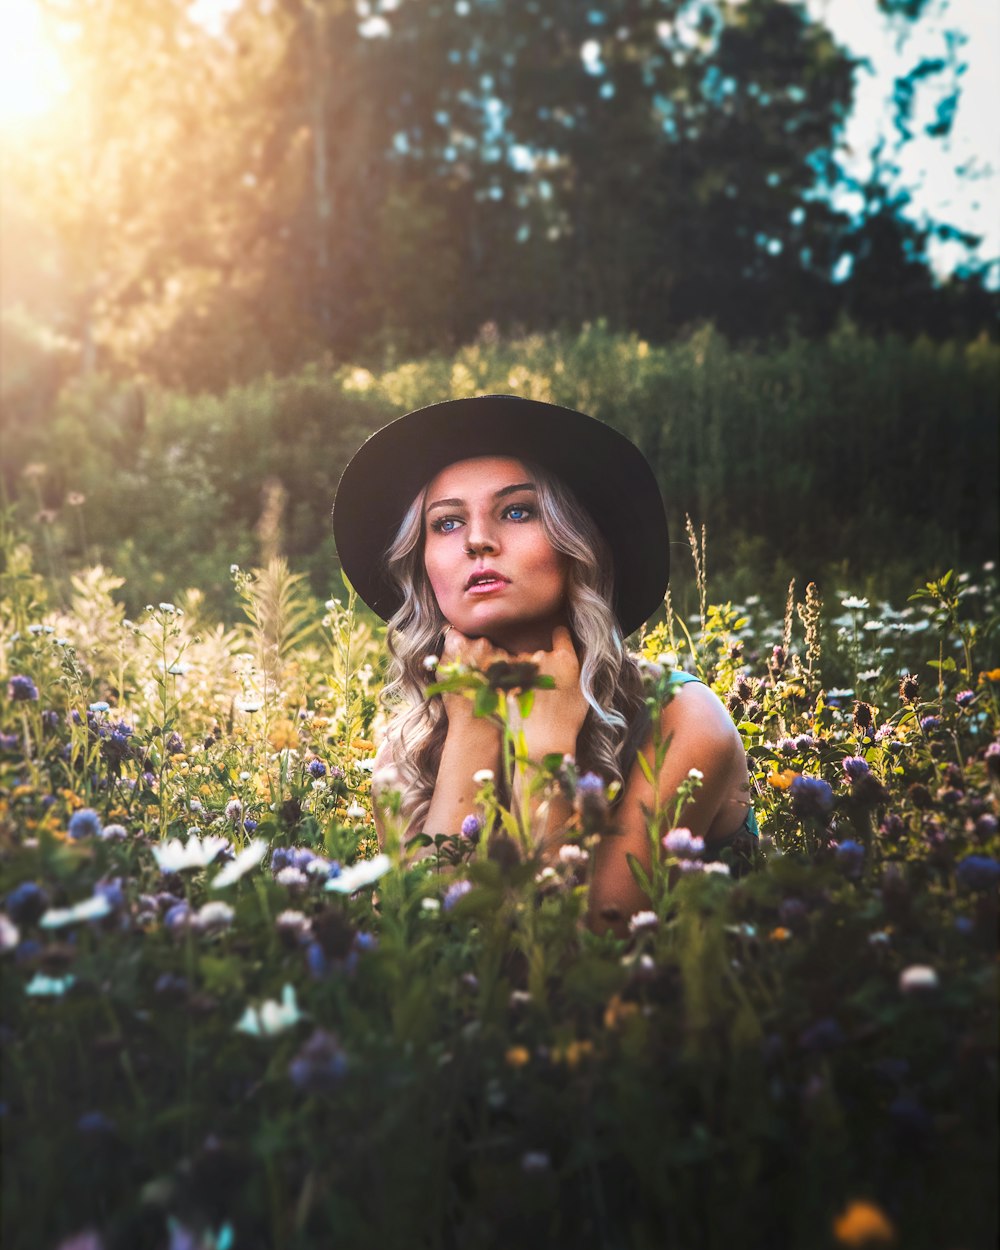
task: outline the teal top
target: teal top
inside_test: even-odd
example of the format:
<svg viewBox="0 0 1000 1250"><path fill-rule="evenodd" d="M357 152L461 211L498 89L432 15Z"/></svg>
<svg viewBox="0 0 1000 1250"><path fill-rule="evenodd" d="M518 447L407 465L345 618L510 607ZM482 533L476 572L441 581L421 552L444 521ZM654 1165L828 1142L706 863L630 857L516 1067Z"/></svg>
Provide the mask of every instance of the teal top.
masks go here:
<svg viewBox="0 0 1000 1250"><path fill-rule="evenodd" d="M741 827L725 841L729 842L734 840L744 833L758 840L760 833L753 806L750 804L747 815ZM700 678L693 674L680 670L673 670L671 676L673 685L679 686L694 682L701 682Z"/></svg>

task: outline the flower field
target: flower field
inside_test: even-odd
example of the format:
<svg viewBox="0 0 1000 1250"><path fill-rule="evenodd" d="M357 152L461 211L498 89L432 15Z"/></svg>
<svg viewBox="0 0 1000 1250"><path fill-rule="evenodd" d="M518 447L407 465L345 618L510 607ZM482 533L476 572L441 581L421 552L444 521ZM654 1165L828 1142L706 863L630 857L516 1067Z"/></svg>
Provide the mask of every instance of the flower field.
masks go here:
<svg viewBox="0 0 1000 1250"><path fill-rule="evenodd" d="M125 620L120 580L101 567L77 573L68 599L34 571L28 547L6 529L2 588L4 692L0 742L0 944L3 973L3 1245L10 1250L205 1250L345 1246L476 1248L538 1243L630 1248L993 1247L997 1231L997 935L1000 688L996 570L944 575L896 606L853 597L846 588L791 590L783 619L754 602L711 606L703 585L697 619L667 618L640 639L651 706L672 696L670 669L695 671L725 699L747 744L761 844L709 859L671 810L650 813L650 836L661 849L647 910L624 920L622 937L585 926L588 851L605 818L608 795L567 761L552 761L551 782L575 798L579 825L554 862L542 864L513 813L495 813L506 836L488 838L469 820L461 837L430 839L423 859L401 849L391 777L381 778L388 838L380 850L371 817L372 766L381 723L382 633L348 599L319 604L280 559L232 578L246 623L219 626L192 590ZM427 674L466 685L486 710L503 702L485 674Z"/></svg>

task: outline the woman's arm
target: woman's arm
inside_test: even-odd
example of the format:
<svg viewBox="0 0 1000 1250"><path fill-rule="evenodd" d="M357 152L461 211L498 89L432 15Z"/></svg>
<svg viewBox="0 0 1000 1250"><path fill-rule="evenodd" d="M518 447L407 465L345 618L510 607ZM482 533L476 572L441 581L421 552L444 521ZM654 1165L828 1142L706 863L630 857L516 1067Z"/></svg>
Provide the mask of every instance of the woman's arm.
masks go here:
<svg viewBox="0 0 1000 1250"><path fill-rule="evenodd" d="M746 757L741 738L723 704L707 686L691 683L684 686L661 712L661 741L670 740L657 780L658 799L665 817L660 836L670 828L678 790L693 768L702 772L702 782L684 806L678 820L696 836L704 837L708 845L732 835L746 816L748 783ZM590 889L590 926L599 930L611 928L624 933L629 917L650 904L630 870L627 856L633 854L648 874L653 854L647 827L656 802L653 789L636 761L627 779L610 832L602 835L592 853L593 874ZM651 767L655 766L652 734L641 751Z"/></svg>

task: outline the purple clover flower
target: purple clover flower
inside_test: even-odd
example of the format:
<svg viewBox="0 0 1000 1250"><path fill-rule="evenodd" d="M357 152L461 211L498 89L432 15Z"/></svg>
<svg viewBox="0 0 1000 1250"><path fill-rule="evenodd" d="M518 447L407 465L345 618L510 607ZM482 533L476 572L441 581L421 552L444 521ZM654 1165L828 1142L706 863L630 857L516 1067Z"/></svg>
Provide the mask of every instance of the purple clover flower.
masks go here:
<svg viewBox="0 0 1000 1250"><path fill-rule="evenodd" d="M975 698L974 690L967 689L955 694L955 703L961 708L965 708L971 705Z"/></svg>
<svg viewBox="0 0 1000 1250"><path fill-rule="evenodd" d="M842 765L847 778L852 781L856 781L863 777L868 775L870 771L869 766L866 760L859 756L846 757L842 762Z"/></svg>
<svg viewBox="0 0 1000 1250"><path fill-rule="evenodd" d="M37 701L39 697L39 691L34 681L26 675L14 675L9 679L7 689L8 697L11 702L18 702Z"/></svg>
<svg viewBox="0 0 1000 1250"><path fill-rule="evenodd" d="M577 793L584 797L592 796L597 797L603 796L605 791L605 782L597 773L587 772L580 777L577 783Z"/></svg>
<svg viewBox="0 0 1000 1250"><path fill-rule="evenodd" d="M818 777L802 774L794 779L789 790L792 800L793 811L800 818L814 817L818 819L825 819L833 809L834 799L832 788L826 781Z"/></svg>
<svg viewBox="0 0 1000 1250"><path fill-rule="evenodd" d="M920 718L920 729L925 733L930 733L935 731L941 727L941 718L935 715L928 715Z"/></svg>
<svg viewBox="0 0 1000 1250"><path fill-rule="evenodd" d="M479 842L482 830L482 823L476 815L470 814L463 819L460 832L462 836L474 844Z"/></svg>

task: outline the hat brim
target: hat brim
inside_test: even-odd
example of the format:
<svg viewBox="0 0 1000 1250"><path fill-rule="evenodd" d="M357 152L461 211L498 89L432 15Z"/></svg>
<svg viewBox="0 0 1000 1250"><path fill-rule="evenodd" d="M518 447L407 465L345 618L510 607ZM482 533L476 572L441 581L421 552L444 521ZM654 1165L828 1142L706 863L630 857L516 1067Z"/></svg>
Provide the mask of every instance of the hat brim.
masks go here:
<svg viewBox="0 0 1000 1250"><path fill-rule="evenodd" d="M401 596L387 573L386 554L414 497L440 470L457 461L490 454L537 462L564 480L590 515L611 548L614 570L614 610L624 635L633 632L660 607L669 579L669 538L662 497L651 468L639 449L623 434L593 417L556 405L510 395L491 395L440 402L404 415L375 432L354 455L340 480L333 512L335 543L344 572L363 601L382 619L389 619L401 605Z"/></svg>

